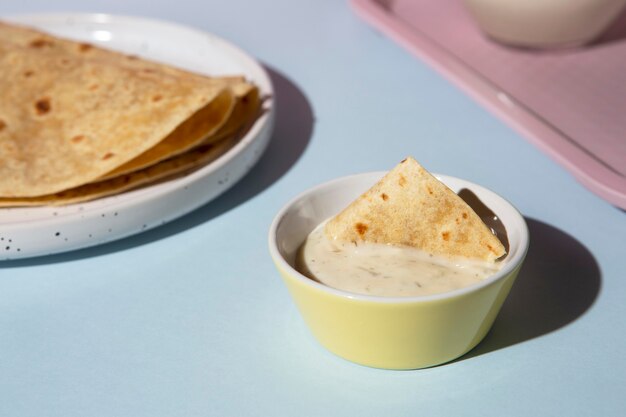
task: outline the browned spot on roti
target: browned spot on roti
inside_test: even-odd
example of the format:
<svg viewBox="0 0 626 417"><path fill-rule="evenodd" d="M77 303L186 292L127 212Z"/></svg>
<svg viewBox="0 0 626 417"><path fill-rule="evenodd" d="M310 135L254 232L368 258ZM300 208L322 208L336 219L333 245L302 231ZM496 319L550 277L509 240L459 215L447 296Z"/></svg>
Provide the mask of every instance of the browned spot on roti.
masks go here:
<svg viewBox="0 0 626 417"><path fill-rule="evenodd" d="M387 201L389 197L388 196L386 193L382 193L381 196L381 198L385 201Z"/></svg>
<svg viewBox="0 0 626 417"><path fill-rule="evenodd" d="M110 152L107 152L102 158L102 160L106 160L109 159L114 156L114 154Z"/></svg>
<svg viewBox="0 0 626 417"><path fill-rule="evenodd" d="M35 48L51 47L55 44L51 41L46 39L40 38L34 40L30 42L29 46Z"/></svg>
<svg viewBox="0 0 626 417"><path fill-rule="evenodd" d="M157 102L159 101L164 97L160 94L157 94L153 96L152 99L153 102Z"/></svg>
<svg viewBox="0 0 626 417"><path fill-rule="evenodd" d="M74 143L78 143L84 140L85 138L85 136L83 135L77 135L73 137L72 136L71 141Z"/></svg>
<svg viewBox="0 0 626 417"><path fill-rule="evenodd" d="M34 73L35 72L31 70L27 70L23 72L24 77L28 78L32 76Z"/></svg>
<svg viewBox="0 0 626 417"><path fill-rule="evenodd" d="M360 222L355 224L355 228L357 232L360 236L363 236L366 232L368 230L368 226L365 224Z"/></svg>
<svg viewBox="0 0 626 417"><path fill-rule="evenodd" d="M405 186L407 181L403 174L399 176L398 184L400 187L404 187L404 184Z"/></svg>
<svg viewBox="0 0 626 417"><path fill-rule="evenodd" d="M450 237L450 233L446 231L447 232L442 232L442 236L443 240L448 241Z"/></svg>
<svg viewBox="0 0 626 417"><path fill-rule="evenodd" d="M87 43L80 43L78 47L79 51L84 53L92 49L93 47L93 46Z"/></svg>
<svg viewBox="0 0 626 417"><path fill-rule="evenodd" d="M0 131L4 130L7 126L7 124L3 121L5 120L0 119Z"/></svg>
<svg viewBox="0 0 626 417"><path fill-rule="evenodd" d="M468 214L465 212L463 212L462 215L463 218L466 219L468 218Z"/></svg>
<svg viewBox="0 0 626 417"><path fill-rule="evenodd" d="M47 97L45 97L35 102L35 108L38 115L42 115L48 113L51 109L50 99Z"/></svg>

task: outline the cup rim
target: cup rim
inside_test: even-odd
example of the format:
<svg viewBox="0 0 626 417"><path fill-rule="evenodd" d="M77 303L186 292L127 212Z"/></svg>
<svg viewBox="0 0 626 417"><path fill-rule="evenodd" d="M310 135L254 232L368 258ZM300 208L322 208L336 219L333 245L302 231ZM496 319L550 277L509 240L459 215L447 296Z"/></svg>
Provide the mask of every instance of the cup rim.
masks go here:
<svg viewBox="0 0 626 417"><path fill-rule="evenodd" d="M434 294L411 296L383 296L359 294L337 289L318 282L302 274L287 261L278 249L277 240L277 230L282 220L290 209L298 202L313 194L317 193L326 188L331 188L339 183L360 177L380 175L380 179L388 172L384 171L371 171L336 178L316 185L298 194L283 205L274 218L270 226L268 238L268 243L270 254L275 263L297 281L314 289L348 300L392 304L403 304L451 299L475 292L493 283L506 277L522 263L528 250L529 242L529 234L526 222L522 214L506 199L488 188L464 179L448 175L432 173L432 175L445 184L447 179L455 181L459 181L471 190L479 190L487 193L498 199L508 207L519 222L520 229L519 250L514 253L513 257L495 273L478 283L450 291Z"/></svg>

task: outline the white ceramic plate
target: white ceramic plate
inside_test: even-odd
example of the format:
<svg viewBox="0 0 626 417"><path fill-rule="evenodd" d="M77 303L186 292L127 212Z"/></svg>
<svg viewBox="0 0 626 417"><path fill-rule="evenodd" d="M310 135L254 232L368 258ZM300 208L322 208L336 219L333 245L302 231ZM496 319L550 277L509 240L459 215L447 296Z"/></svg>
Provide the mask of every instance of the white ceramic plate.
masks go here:
<svg viewBox="0 0 626 417"><path fill-rule="evenodd" d="M269 142L274 120L273 89L267 72L251 57L235 46L213 35L176 24L150 19L102 14L65 14L13 15L4 19L38 28L59 36L92 43L209 75L242 74L259 86L262 96L266 97L263 114L244 138L235 146L217 160L185 177L89 202L60 207L14 208L0 209L0 260L14 259L52 254L100 244L141 232L181 216L210 201L232 186L246 174L258 160Z"/></svg>

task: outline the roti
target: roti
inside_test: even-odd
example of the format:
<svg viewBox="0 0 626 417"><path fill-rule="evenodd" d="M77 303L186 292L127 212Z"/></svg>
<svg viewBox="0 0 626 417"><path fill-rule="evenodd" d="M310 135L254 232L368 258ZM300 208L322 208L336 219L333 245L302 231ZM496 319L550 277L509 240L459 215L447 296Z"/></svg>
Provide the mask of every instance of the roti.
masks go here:
<svg viewBox="0 0 626 417"><path fill-rule="evenodd" d="M160 181L172 179L178 176L185 175L213 161L230 149L237 141L237 137L230 137L216 143L199 146L193 150L140 170L101 181L87 184L49 195L24 198L0 198L0 207L59 205L64 205L84 202L108 196L114 195L146 185L154 184Z"/></svg>
<svg viewBox="0 0 626 417"><path fill-rule="evenodd" d="M211 78L81 43L61 39L12 25L0 24L0 148L0 196L6 200L56 195L60 192L127 173L141 170L213 140L224 139L224 135L216 136L223 126L244 123L229 120L238 102L256 88L239 77Z"/></svg>
<svg viewBox="0 0 626 417"><path fill-rule="evenodd" d="M249 123L255 119L260 107L259 93L256 87L246 84L251 87L244 93L240 88L239 93L243 95L238 98L232 87L224 90L223 94L228 93L228 99L221 97L230 107L228 120L224 123L215 124L212 129L200 130L200 132L209 132L202 135L191 135L187 127L189 120L184 123L165 139L144 153L94 181L100 181L139 170L161 161L183 153L200 145L206 145L221 141L235 134L241 129L245 128ZM213 106L219 106L219 96L213 103L200 111L210 113ZM207 124L211 119L200 116Z"/></svg>
<svg viewBox="0 0 626 417"><path fill-rule="evenodd" d="M139 170L184 152L199 145L212 136L228 121L236 103L236 99L231 89L227 87L215 97L213 101L182 123L172 132L154 146L132 159L95 180L98 181Z"/></svg>
<svg viewBox="0 0 626 417"><path fill-rule="evenodd" d="M326 224L325 233L329 239L355 243L368 242L412 247L437 255L494 261L506 253L503 245L472 209L459 196L438 180L412 158L406 158L372 187Z"/></svg>
<svg viewBox="0 0 626 417"><path fill-rule="evenodd" d="M61 54L71 57L82 59L92 59L106 61L113 61L128 68L133 68L148 73L162 73L171 75L176 77L192 79L202 83L214 83L220 85L226 84L230 86L238 97L243 97L248 92L252 85L245 82L244 76L236 75L217 77L210 77L192 72L167 64L145 59L133 54L125 54L88 43L74 41L57 37L41 31L18 25L0 22L0 39L4 45L8 43L16 46L36 48L43 54L48 53L57 56Z"/></svg>

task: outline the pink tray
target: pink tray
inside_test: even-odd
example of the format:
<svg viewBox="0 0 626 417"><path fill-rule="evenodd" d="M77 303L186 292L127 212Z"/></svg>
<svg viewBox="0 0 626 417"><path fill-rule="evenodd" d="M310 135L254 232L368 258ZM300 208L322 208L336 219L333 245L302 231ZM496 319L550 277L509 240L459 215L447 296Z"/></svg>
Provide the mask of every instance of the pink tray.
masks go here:
<svg viewBox="0 0 626 417"><path fill-rule="evenodd" d="M351 4L360 16L435 68L512 126L574 174L577 179L591 190L616 206L626 209L626 14L599 41L585 48L551 51L535 51L506 47L487 39L479 30L459 0L351 0Z"/></svg>

